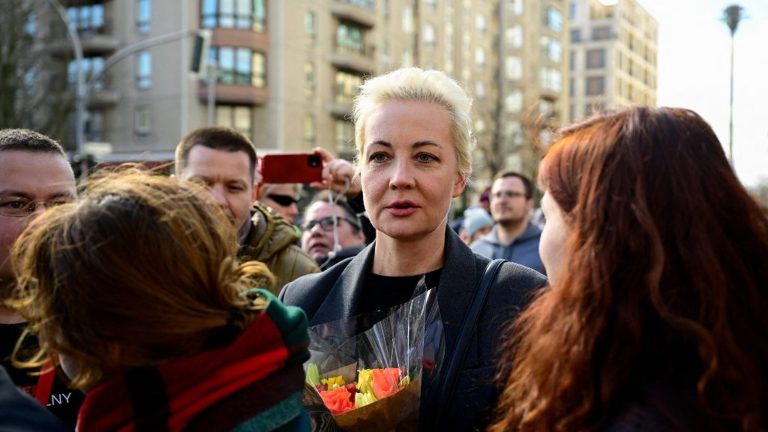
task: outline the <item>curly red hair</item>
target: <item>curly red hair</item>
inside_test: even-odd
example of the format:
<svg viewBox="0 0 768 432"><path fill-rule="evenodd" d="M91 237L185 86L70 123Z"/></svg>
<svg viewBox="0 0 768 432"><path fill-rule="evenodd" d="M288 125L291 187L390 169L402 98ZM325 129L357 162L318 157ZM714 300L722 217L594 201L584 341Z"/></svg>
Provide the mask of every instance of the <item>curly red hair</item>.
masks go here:
<svg viewBox="0 0 768 432"><path fill-rule="evenodd" d="M562 431L601 430L645 385L659 381L695 401L698 411L736 430L755 431L767 427L768 325L768 215L738 181L711 127L695 113L686 109L637 107L615 114L593 118L562 131L540 165L539 181L562 210L568 229L564 260L557 285L544 290L514 324L504 355L503 391L491 431Z"/></svg>

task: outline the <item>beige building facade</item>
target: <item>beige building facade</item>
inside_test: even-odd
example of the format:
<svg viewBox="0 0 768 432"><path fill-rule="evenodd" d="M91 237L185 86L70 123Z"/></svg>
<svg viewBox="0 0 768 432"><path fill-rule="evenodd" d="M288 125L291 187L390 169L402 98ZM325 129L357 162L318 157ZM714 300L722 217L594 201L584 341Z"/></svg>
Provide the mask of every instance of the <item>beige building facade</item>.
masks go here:
<svg viewBox="0 0 768 432"><path fill-rule="evenodd" d="M570 116L574 121L587 117L595 111L619 109L635 105L656 106L657 70L657 21L634 0L621 0L613 6L607 6L596 0L572 0L570 7L571 29L571 46L570 67L571 71Z"/></svg>
<svg viewBox="0 0 768 432"><path fill-rule="evenodd" d="M354 154L354 135L350 115L357 88L367 77L406 66L441 69L457 79L474 99L474 126L478 146L475 169L481 184L495 171L512 168L532 175L537 159L534 143L547 139L549 129L569 122L568 86L571 81L568 62L570 27L566 0L178 0L105 0L85 2L83 6L69 6L70 18L78 20L83 45L95 47L86 51L86 70L99 70L117 53L125 56L107 69L89 96L86 149L103 161L169 159L179 138L193 129L210 123L234 127L251 137L262 153L307 151L318 145L347 158ZM211 89L207 77L190 74L194 32L202 28L213 32L209 58L215 60L217 81Z"/></svg>

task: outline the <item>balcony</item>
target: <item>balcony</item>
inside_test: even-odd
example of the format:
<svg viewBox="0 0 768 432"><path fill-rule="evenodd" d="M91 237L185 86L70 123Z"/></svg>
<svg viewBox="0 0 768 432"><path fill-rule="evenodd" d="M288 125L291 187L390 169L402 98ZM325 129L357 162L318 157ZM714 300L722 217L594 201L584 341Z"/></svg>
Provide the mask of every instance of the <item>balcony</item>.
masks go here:
<svg viewBox="0 0 768 432"><path fill-rule="evenodd" d="M90 29L78 32L84 56L90 56L107 55L113 53L118 49L120 44L118 38L112 33L106 32L104 26L97 29ZM63 37L50 44L51 49L54 54L65 57L72 55L73 50L71 41L67 37Z"/></svg>
<svg viewBox="0 0 768 432"><path fill-rule="evenodd" d="M215 103L220 104L233 104L238 105L261 106L265 105L268 100L268 91L267 87L254 87L252 86L218 83L215 89ZM200 102L204 104L208 103L208 87L202 80L198 86L197 96Z"/></svg>
<svg viewBox="0 0 768 432"><path fill-rule="evenodd" d="M120 100L120 95L116 90L108 89L99 89L97 90L93 90L88 96L87 103L88 109L103 109L115 106Z"/></svg>
<svg viewBox="0 0 768 432"><path fill-rule="evenodd" d="M374 3L373 0L336 0L331 3L330 10L332 14L339 19L351 21L359 24L368 28L373 28L376 22Z"/></svg>
<svg viewBox="0 0 768 432"><path fill-rule="evenodd" d="M329 58L332 65L339 69L344 70L355 71L364 74L373 74L375 65L374 60L374 45L366 45L363 53L338 47L330 54Z"/></svg>
<svg viewBox="0 0 768 432"><path fill-rule="evenodd" d="M343 103L339 101L332 101L327 108L330 114L334 117L340 119L345 119L350 117L352 112L352 103Z"/></svg>

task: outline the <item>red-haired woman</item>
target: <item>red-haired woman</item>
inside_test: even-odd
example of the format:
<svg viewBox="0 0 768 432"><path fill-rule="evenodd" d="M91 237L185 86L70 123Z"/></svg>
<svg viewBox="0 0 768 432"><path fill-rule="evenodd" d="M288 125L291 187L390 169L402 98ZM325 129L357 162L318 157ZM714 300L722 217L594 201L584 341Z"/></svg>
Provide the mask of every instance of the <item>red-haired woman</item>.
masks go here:
<svg viewBox="0 0 768 432"><path fill-rule="evenodd" d="M538 179L546 191L542 204L547 222L541 241L541 254L551 283L518 320L506 354L509 365L493 431L646 431L766 430L768 422L768 216L738 181L711 127L694 112L682 109L640 107L587 120L564 130L544 157Z"/></svg>

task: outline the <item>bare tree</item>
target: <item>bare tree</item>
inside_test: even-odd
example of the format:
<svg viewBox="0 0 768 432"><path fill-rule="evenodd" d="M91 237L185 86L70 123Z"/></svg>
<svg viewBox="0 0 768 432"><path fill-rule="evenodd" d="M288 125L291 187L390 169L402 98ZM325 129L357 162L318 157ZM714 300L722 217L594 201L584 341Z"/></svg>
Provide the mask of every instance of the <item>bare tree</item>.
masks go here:
<svg viewBox="0 0 768 432"><path fill-rule="evenodd" d="M26 128L38 131L63 141L74 105L74 98L72 92L67 91L65 66L61 59L54 56L49 48L56 34L63 35L63 24L51 20L48 6L45 1L29 0L3 0L0 16L0 85L0 128Z"/></svg>

